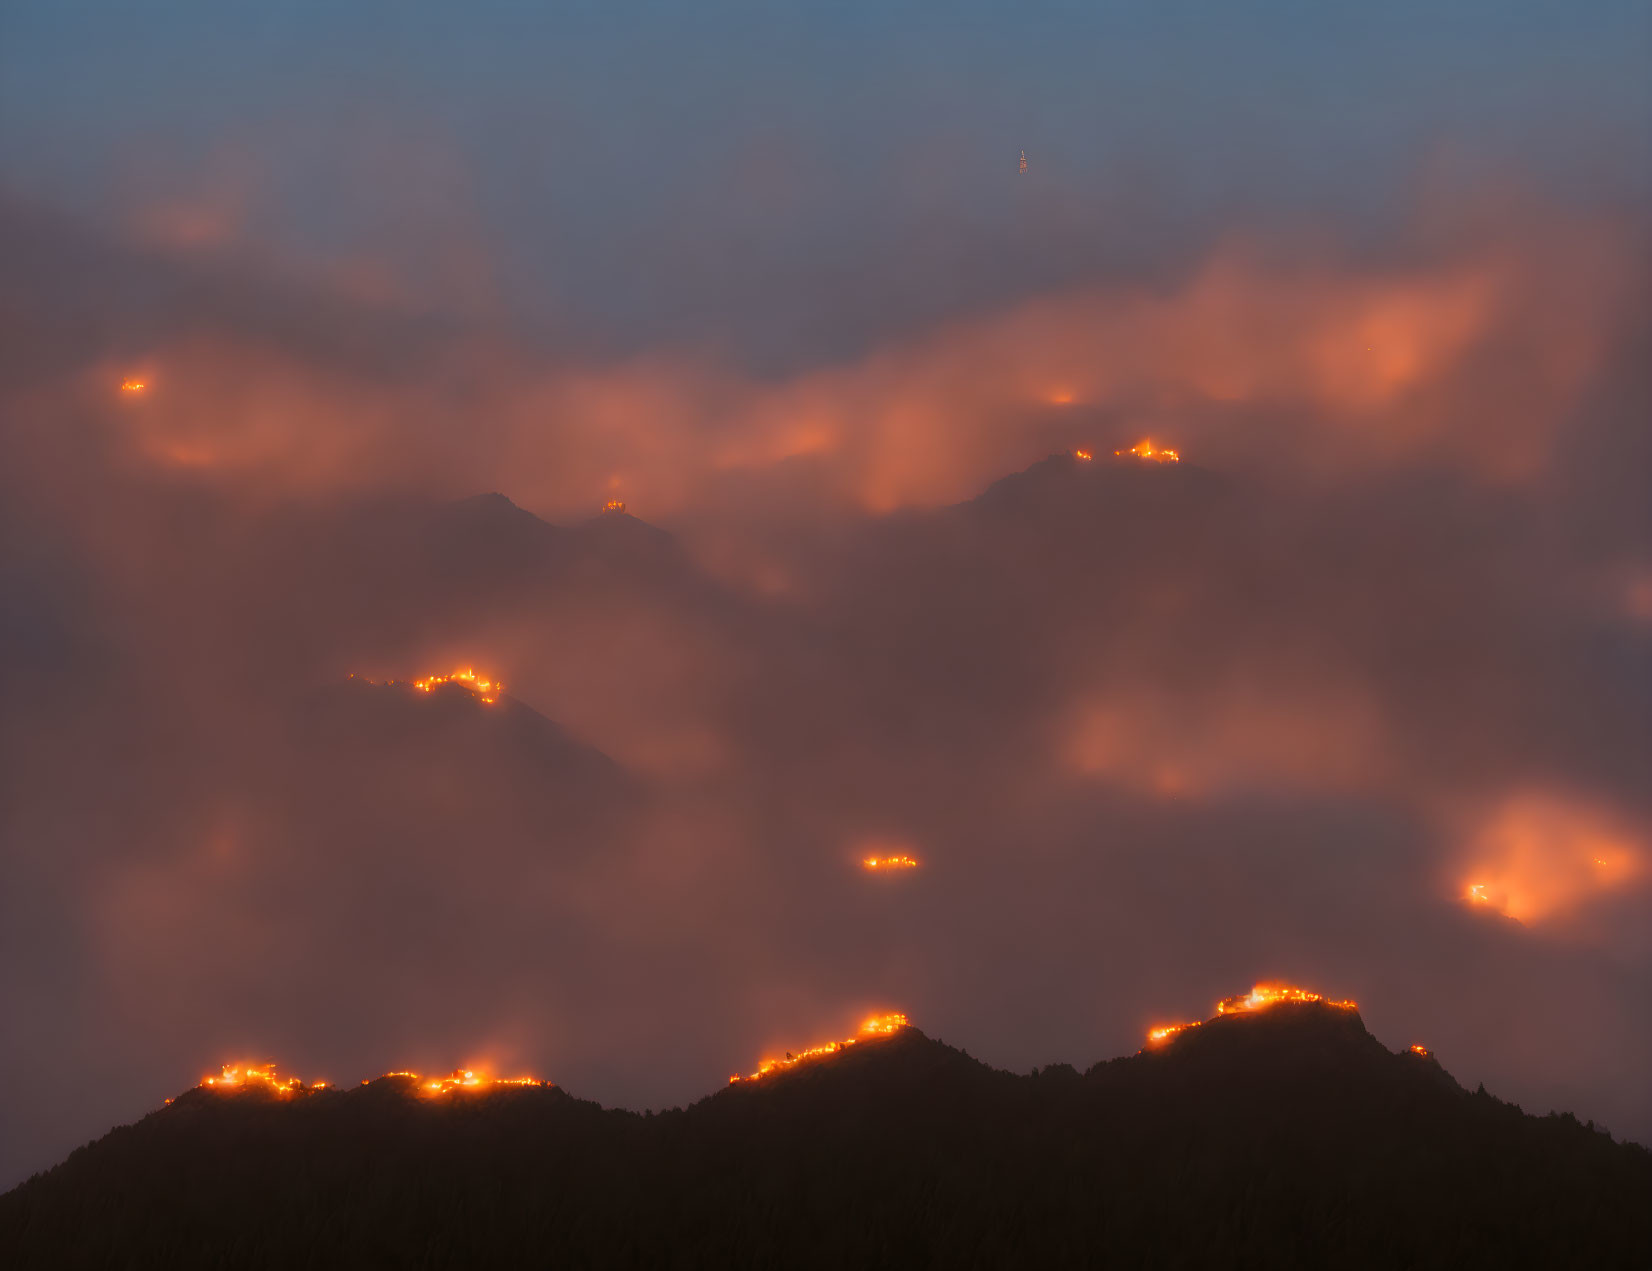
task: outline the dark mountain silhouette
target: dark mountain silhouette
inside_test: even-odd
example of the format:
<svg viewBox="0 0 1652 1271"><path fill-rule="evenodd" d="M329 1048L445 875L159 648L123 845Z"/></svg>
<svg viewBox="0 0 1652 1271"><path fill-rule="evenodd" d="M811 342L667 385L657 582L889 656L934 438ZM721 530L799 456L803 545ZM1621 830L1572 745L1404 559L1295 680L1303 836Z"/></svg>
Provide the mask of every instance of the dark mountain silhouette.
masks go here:
<svg viewBox="0 0 1652 1271"><path fill-rule="evenodd" d="M546 1086L420 1097L405 1078L283 1099L255 1090L229 1096L198 1088L134 1125L118 1129L0 1199L0 1251L13 1266L598 1265L677 1266L1643 1266L1652 1264L1652 1155L1565 1116L1531 1117L1483 1092L1465 1093L1430 1056L1385 1051L1353 1012L1307 1002L1217 1019L1158 1048L1079 1072L1063 1064L1022 1076L994 1070L912 1028L727 1088L685 1109L645 1115L602 1108Z"/></svg>

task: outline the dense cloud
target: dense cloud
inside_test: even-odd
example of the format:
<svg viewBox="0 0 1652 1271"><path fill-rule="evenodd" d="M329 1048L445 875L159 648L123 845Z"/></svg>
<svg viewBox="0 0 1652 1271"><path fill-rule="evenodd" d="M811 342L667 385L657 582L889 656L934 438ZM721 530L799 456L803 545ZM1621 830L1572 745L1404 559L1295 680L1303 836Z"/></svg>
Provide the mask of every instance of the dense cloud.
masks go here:
<svg viewBox="0 0 1652 1271"><path fill-rule="evenodd" d="M485 328L458 329L215 261L97 241L39 215L10 214L37 265L7 326L34 333L8 389L5 564L6 996L31 1027L8 1035L14 1173L157 1098L225 1054L257 1053L335 1080L409 1063L526 1065L610 1101L685 1100L764 1048L812 1038L885 1004L1003 1064L1092 1059L1137 1045L1140 1028L1272 975L1359 998L1387 1041L1427 1040L1463 1078L1647 1135L1648 888L1646 530L1621 467L1644 459L1640 312L1619 271L1628 239L1534 217L1507 243L1401 269L1246 257L1225 249L1153 290L1097 284L899 341L858 362L768 382L683 357L557 365ZM382 685L463 664L503 677L505 701ZM619 497L676 535L616 513L551 527L488 488L553 514ZM854 862L884 848L918 856L914 874L869 878ZM1143 433L1183 449L1177 466L1111 456ZM79 332L88 261L109 300Z"/></svg>
<svg viewBox="0 0 1652 1271"><path fill-rule="evenodd" d="M693 97L682 121L615 122L655 163L594 146L541 234L536 133L514 115L418 135L375 119L224 126L199 164L149 137L140 174L101 198L50 179L16 125L0 126L0 156L37 196L0 203L0 961L1 1185L232 1058L331 1079L463 1063L540 1072L587 1096L639 1106L692 1099L766 1051L840 1035L862 1012L886 1007L998 1064L1082 1063L1138 1047L1144 1030L1274 976L1354 999L1386 1043L1426 1042L1461 1080L1652 1141L1652 795L1652 436L1643 190L1556 181L1551 138L1525 182L1415 171L1372 142L1373 183L1407 172L1401 205L1351 208L1257 138L1195 172L1141 159L1080 175L981 173L971 138L918 123L867 158L876 181L849 183L833 134L796 117L690 136L713 99ZM1160 124L1180 145L1223 122L1216 70ZM404 683L463 665L505 681L499 702ZM1181 450L1179 465L1113 455L1146 438ZM861 856L913 854L917 871L869 876ZM779 72L745 65L736 98Z"/></svg>

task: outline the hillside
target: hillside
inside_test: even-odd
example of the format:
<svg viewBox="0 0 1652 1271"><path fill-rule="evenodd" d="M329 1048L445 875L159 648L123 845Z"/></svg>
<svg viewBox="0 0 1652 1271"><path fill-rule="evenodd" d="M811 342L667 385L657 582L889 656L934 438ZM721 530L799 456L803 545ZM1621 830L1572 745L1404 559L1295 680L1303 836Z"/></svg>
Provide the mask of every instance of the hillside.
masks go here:
<svg viewBox="0 0 1652 1271"><path fill-rule="evenodd" d="M1564 1117L1535 1118L1482 1092L1465 1093L1430 1056L1384 1050L1353 1012L1314 1002L1219 1018L1141 1053L1078 1072L1062 1064L1023 1076L996 1071L912 1028L735 1084L684 1109L651 1115L604 1109L547 1085L421 1095L408 1077L282 1098L254 1088L231 1096L200 1087L0 1198L0 1250L17 1266L587 1265L768 1266L1250 1265L1645 1266L1652 1257L1652 1154Z"/></svg>

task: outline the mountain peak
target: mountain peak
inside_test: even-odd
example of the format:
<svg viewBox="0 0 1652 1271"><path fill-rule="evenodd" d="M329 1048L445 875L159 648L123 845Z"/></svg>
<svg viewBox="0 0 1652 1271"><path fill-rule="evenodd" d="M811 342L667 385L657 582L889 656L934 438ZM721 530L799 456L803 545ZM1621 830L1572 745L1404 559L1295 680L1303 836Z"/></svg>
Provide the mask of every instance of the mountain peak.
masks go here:
<svg viewBox="0 0 1652 1271"><path fill-rule="evenodd" d="M1177 1063L1208 1063L1238 1071L1255 1064L1299 1070L1305 1067L1357 1068L1372 1060L1391 1064L1395 1057L1368 1032L1354 1002L1332 999L1295 986L1262 984L1245 994L1221 1000L1210 1018L1153 1027L1139 1056L1149 1060L1162 1058Z"/></svg>
<svg viewBox="0 0 1652 1271"><path fill-rule="evenodd" d="M765 1059L753 1073L745 1077L737 1073L730 1078L731 1084L747 1081L757 1081L805 1064L840 1054L857 1045L873 1043L911 1031L906 1014L897 1012L886 1012L873 1015L865 1021L855 1035L847 1039L816 1044L798 1052L786 1051L782 1057Z"/></svg>
<svg viewBox="0 0 1652 1271"><path fill-rule="evenodd" d="M1359 1022L1356 1002L1349 1000L1335 1000L1303 987L1276 983L1262 983L1254 986L1249 993L1222 999L1216 1005L1216 1014L1208 1019L1154 1027L1148 1033L1148 1047L1165 1045L1205 1025L1227 1017L1253 1017L1265 1014L1273 1017L1283 1010L1285 1017L1338 1020L1350 1017ZM1360 1033L1365 1031L1361 1020L1358 1025Z"/></svg>
<svg viewBox="0 0 1652 1271"><path fill-rule="evenodd" d="M1182 1026L1149 1043L1138 1055L1149 1061L1210 1063L1221 1067L1242 1068L1255 1062L1293 1069L1309 1067L1335 1068L1357 1065L1377 1056L1388 1062L1395 1058L1367 1029L1357 1009L1310 1001L1283 1002L1260 1012L1220 1014L1207 1021Z"/></svg>
<svg viewBox="0 0 1652 1271"><path fill-rule="evenodd" d="M1264 985L1157 1046L1077 1076L1060 1065L1028 1077L995 1070L897 1020L778 1063L687 1108L644 1116L579 1100L552 1086L484 1088L461 1073L431 1081L394 1073L361 1086L284 1096L294 1083L268 1068L233 1073L228 1093L202 1085L136 1125L117 1130L0 1199L0 1243L19 1265L429 1264L474 1265L568 1264L1093 1265L1098 1262L1199 1265L1649 1265L1652 1155L1563 1117L1540 1118L1455 1086L1429 1056L1384 1051L1350 1004Z"/></svg>

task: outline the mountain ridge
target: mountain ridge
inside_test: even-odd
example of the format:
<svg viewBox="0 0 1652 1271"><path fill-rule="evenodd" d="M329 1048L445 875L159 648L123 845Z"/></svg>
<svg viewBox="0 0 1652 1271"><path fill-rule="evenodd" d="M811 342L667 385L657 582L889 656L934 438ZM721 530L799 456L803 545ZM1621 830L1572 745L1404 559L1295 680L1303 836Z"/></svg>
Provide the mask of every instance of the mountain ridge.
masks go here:
<svg viewBox="0 0 1652 1271"><path fill-rule="evenodd" d="M407 1079L390 1078L288 1101L270 1093L224 1096L198 1088L0 1198L0 1246L65 1265L102 1265L117 1250L123 1265L291 1265L324 1256L355 1263L502 1265L563 1260L644 1265L1092 1265L1109 1257L1133 1266L1210 1262L1349 1265L1630 1264L1652 1246L1652 1154L1561 1117L1538 1118L1454 1083L1431 1057L1382 1048L1354 1013L1318 1003L1285 1003L1248 1017L1222 1017L1145 1050L1078 1071L1061 1064L1023 1075L1000 1071L910 1027L733 1084L684 1108L642 1113L601 1107L552 1086L459 1090L421 1099Z"/></svg>

